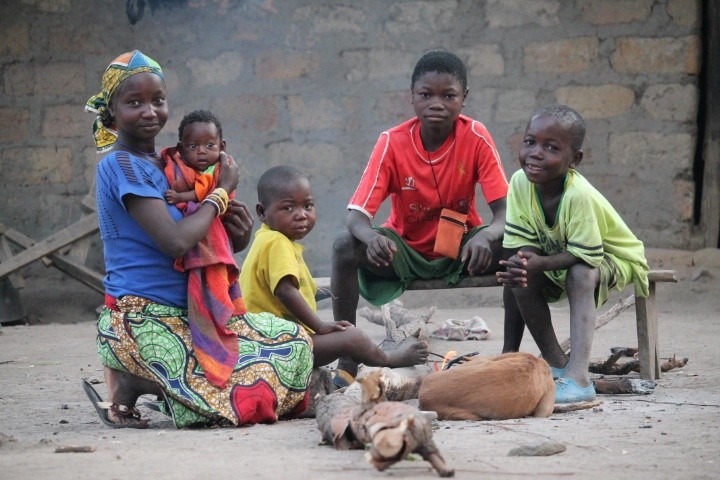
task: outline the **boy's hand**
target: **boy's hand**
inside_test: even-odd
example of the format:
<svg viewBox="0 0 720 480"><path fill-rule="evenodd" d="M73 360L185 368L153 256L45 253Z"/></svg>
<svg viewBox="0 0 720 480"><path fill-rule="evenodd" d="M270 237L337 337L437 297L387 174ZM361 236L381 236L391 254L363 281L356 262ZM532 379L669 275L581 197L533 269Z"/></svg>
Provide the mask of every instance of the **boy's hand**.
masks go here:
<svg viewBox="0 0 720 480"><path fill-rule="evenodd" d="M322 322L319 326L319 328L315 329L315 333L318 335L328 334L337 331L344 331L348 327L353 327L353 324L347 321L340 321L336 322Z"/></svg>
<svg viewBox="0 0 720 480"><path fill-rule="evenodd" d="M169 190L165 191L164 196L165 199L168 204L173 205L177 204L179 200L179 197L177 192L173 190Z"/></svg>
<svg viewBox="0 0 720 480"><path fill-rule="evenodd" d="M379 267L385 267L389 266L393 259L395 251L397 253L397 247L394 241L383 235L378 234L367 244L366 251L368 261L372 264Z"/></svg>
<svg viewBox="0 0 720 480"><path fill-rule="evenodd" d="M467 262L467 270L470 275L480 274L489 268L492 262L492 251L489 240L483 234L483 232L479 232L465 244L462 250L460 259L463 263Z"/></svg>
<svg viewBox="0 0 720 480"><path fill-rule="evenodd" d="M496 277L499 283L507 287L511 287L518 286L523 288L527 287L527 272L521 263L517 263L512 259L508 260L500 260L500 265L505 266L507 270L496 272Z"/></svg>
<svg viewBox="0 0 720 480"><path fill-rule="evenodd" d="M541 263L544 257L533 252L527 251L519 251L507 260L500 260L500 265L505 266L506 270L503 272L496 272L497 281L505 286L514 286L527 287L528 279L529 275L543 270Z"/></svg>

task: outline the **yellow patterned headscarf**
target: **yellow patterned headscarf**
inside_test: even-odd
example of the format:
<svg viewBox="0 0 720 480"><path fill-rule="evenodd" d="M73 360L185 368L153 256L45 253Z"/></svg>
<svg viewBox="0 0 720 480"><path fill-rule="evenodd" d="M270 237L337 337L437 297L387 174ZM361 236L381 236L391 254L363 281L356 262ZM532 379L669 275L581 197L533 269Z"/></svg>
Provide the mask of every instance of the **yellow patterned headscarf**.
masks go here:
<svg viewBox="0 0 720 480"><path fill-rule="evenodd" d="M93 127L93 134L98 153L109 150L117 140L117 134L112 127L107 127L103 124L103 120L108 114L107 108L110 100L117 87L127 78L137 73L150 72L164 78L162 69L158 63L138 50L134 50L121 55L111 62L105 71L102 78L102 91L88 100L85 107L86 111L94 112L96 117Z"/></svg>

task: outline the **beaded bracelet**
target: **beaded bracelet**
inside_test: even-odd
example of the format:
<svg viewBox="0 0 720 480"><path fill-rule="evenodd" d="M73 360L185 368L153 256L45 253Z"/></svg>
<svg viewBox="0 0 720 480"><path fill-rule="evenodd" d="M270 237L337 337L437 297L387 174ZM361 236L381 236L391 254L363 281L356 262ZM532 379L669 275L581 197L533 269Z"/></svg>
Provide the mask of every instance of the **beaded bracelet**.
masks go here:
<svg viewBox="0 0 720 480"><path fill-rule="evenodd" d="M220 188L216 188L215 190L206 196L202 203L208 202L216 207L217 211L217 216L224 214L227 210L229 202L229 197L227 193L224 189Z"/></svg>
<svg viewBox="0 0 720 480"><path fill-rule="evenodd" d="M209 196L202 201L202 204L211 204L216 210L217 211L216 216L221 216L224 212L219 203L214 199Z"/></svg>
<svg viewBox="0 0 720 480"><path fill-rule="evenodd" d="M229 201L229 196L226 190L222 188L218 187L213 190L212 194L216 194L220 196L220 197L226 205Z"/></svg>

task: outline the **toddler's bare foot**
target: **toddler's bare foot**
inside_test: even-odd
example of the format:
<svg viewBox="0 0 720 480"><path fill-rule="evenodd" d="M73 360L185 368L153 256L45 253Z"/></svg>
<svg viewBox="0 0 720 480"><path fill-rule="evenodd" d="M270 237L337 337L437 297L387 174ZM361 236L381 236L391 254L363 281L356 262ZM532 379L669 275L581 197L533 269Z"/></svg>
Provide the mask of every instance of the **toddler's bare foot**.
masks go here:
<svg viewBox="0 0 720 480"><path fill-rule="evenodd" d="M426 363L429 353L429 345L424 341L419 340L416 336L412 336L401 341L393 350L386 352L388 360L387 366L392 368L405 367Z"/></svg>

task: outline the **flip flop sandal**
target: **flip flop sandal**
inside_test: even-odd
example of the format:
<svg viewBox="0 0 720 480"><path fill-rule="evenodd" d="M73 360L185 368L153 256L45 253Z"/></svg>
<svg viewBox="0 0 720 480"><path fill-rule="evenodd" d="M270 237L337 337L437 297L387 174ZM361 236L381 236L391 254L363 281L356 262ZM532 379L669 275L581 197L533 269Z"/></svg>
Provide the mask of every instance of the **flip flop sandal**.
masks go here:
<svg viewBox="0 0 720 480"><path fill-rule="evenodd" d="M171 406L171 400L169 396L165 391L166 390L161 390L162 397L158 396L156 402L145 403L146 406L169 417L173 420L173 422L177 427L177 420L175 416L175 410Z"/></svg>
<svg viewBox="0 0 720 480"><path fill-rule="evenodd" d="M96 410L102 422L107 426L113 428L129 428L144 429L148 427L148 419L142 419L139 411L135 408L130 408L126 406L104 401L102 399L92 386L87 380L83 379L82 384L84 391L88 396ZM109 410L126 421L126 423L115 423L110 420L108 414Z"/></svg>
<svg viewBox="0 0 720 480"><path fill-rule="evenodd" d="M341 369L334 369L330 371L332 376L331 383L338 389L347 387L355 381L355 378L346 371Z"/></svg>
<svg viewBox="0 0 720 480"><path fill-rule="evenodd" d="M144 402L140 405L145 407L149 409L167 416L172 417L171 410L169 406L169 402L166 396L164 391L162 391L163 396L157 396L157 399L154 401L150 401Z"/></svg>

